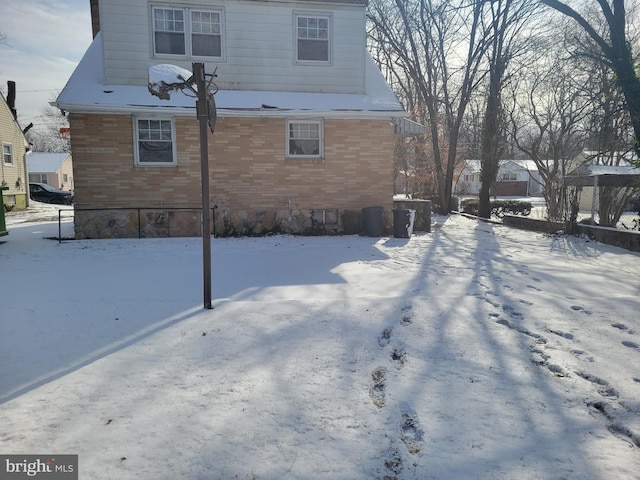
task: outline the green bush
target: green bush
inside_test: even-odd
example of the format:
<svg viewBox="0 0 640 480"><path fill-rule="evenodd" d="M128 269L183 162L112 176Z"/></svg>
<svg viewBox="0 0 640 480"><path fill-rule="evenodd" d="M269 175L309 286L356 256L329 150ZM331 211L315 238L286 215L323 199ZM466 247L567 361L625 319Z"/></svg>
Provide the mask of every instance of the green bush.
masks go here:
<svg viewBox="0 0 640 480"><path fill-rule="evenodd" d="M532 206L531 202L511 200L494 200L490 202L491 208L491 216L496 216L501 218L505 215L517 215L528 216L531 212ZM478 215L479 207L479 199L466 199L461 202L461 211L468 214L476 216Z"/></svg>

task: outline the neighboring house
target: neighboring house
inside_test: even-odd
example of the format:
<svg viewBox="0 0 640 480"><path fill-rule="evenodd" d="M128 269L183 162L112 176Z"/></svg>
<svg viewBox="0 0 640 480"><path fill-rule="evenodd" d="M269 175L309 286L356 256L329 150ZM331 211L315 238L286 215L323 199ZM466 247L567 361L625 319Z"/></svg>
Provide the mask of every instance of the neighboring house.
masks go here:
<svg viewBox="0 0 640 480"><path fill-rule="evenodd" d="M8 98L0 93L0 143L2 147L2 160L0 160L0 185L7 188L1 190L5 206L22 209L28 207L28 184L26 177L26 163L25 156L28 149L28 143L18 122L15 107L15 83L9 81Z"/></svg>
<svg viewBox="0 0 640 480"><path fill-rule="evenodd" d="M29 176L29 183L44 183L61 190L73 190L73 171L72 158L69 153L55 153L31 152L27 154L27 164Z"/></svg>
<svg viewBox="0 0 640 480"><path fill-rule="evenodd" d="M363 207L383 206L385 227L390 227L393 191L394 133L402 133L404 111L366 49L366 0L222 0L177 2L170 0L91 0L95 39L56 101L59 108L69 112L74 169L75 229L78 239L118 236L198 235L200 231L200 163L199 134L194 97L175 91L169 100L161 100L148 93L149 67L169 63L191 71L192 62L204 62L207 74L217 69L216 88L217 119L215 135L209 135L210 189L215 231L223 235L257 235L273 232L308 233L358 233Z"/></svg>
<svg viewBox="0 0 640 480"><path fill-rule="evenodd" d="M531 160L501 160L499 164L497 179L491 191L491 195L498 196L542 196L544 185L535 163ZM481 187L481 160L466 160L459 164L454 173L453 191L455 195L478 195Z"/></svg>

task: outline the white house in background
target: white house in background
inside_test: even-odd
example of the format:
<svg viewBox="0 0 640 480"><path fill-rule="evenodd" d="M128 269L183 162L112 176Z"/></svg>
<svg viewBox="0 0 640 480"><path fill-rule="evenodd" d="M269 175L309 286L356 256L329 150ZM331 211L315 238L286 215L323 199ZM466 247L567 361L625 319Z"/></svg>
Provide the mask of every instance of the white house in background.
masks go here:
<svg viewBox="0 0 640 480"><path fill-rule="evenodd" d="M61 190L74 190L72 157L70 153L59 153L31 152L27 154L27 166L29 183L44 183Z"/></svg>
<svg viewBox="0 0 640 480"><path fill-rule="evenodd" d="M15 106L15 82L7 82L8 93L7 98L0 91L0 144L2 148L2 159L0 159L0 195L3 195L3 202L5 206L14 206L19 209L26 208L28 203L28 191L26 179L26 162L25 157L29 147L22 129L17 120L17 114Z"/></svg>
<svg viewBox="0 0 640 480"><path fill-rule="evenodd" d="M541 196L543 191L543 183L535 162L531 160L501 160L499 166L497 180L492 190L492 195L501 196ZM481 161L472 159L461 162L456 168L454 173L453 188L454 195L478 195L481 187Z"/></svg>

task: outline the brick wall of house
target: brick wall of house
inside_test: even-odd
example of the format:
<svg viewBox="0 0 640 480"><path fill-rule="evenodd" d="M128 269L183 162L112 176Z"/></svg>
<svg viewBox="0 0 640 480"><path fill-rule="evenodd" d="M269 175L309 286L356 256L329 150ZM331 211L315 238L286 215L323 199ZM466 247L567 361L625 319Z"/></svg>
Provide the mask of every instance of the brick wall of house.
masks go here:
<svg viewBox="0 0 640 480"><path fill-rule="evenodd" d="M324 120L325 154L322 160L293 160L285 158L286 122L284 118L226 118L218 118L215 135L209 137L211 203L216 206L214 227L219 235L259 235L271 232L310 233L357 233L358 214L364 207L381 205L385 210L385 226L389 226L393 189L393 128L388 120ZM76 237L81 238L101 238L115 236L159 236L167 234L167 222L174 222L169 227L170 235L195 235L199 227L199 217L192 212L200 206L200 159L198 125L195 117L176 118L178 165L173 167L136 167L134 163L132 118L125 115L100 115L72 114L70 118L76 195ZM115 210L145 208L142 215L133 210Z"/></svg>

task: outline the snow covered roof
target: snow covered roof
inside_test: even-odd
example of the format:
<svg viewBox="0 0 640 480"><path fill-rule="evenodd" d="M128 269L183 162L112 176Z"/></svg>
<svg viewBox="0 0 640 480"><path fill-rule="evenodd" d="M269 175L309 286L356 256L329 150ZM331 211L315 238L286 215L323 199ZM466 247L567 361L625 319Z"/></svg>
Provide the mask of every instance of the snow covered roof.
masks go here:
<svg viewBox="0 0 640 480"><path fill-rule="evenodd" d="M597 165L593 165L588 167L589 173L590 176L601 175L640 175L640 168L634 168L630 166L615 166Z"/></svg>
<svg viewBox="0 0 640 480"><path fill-rule="evenodd" d="M371 57L367 52L365 79L366 87L364 94L346 94L227 90L219 90L215 96L219 116L246 116L259 112L260 116L279 116L283 114L335 116L343 117L350 112L352 117L405 117L406 113ZM59 108L72 112L95 113L99 112L124 113L134 110L145 113L170 110L176 114L192 115L195 108L195 99L179 91L172 94L170 100L162 100L150 93L147 86L115 85L106 85L102 82L104 78L103 55L101 44L101 33L95 38L57 99L56 104Z"/></svg>
<svg viewBox="0 0 640 480"><path fill-rule="evenodd" d="M627 186L634 186L640 179L640 168L628 166L585 165L582 165L566 175L564 180L566 185L595 186L597 177L597 185L602 186L616 186L620 187Z"/></svg>
<svg viewBox="0 0 640 480"><path fill-rule="evenodd" d="M538 171L538 167L533 160L518 160L506 159L498 161L501 169L510 163L513 164L522 169L530 171ZM477 159L470 159L463 162L461 169L466 171L470 173L479 173L482 168L481 160Z"/></svg>
<svg viewBox="0 0 640 480"><path fill-rule="evenodd" d="M27 168L30 173L48 173L57 172L63 163L70 155L69 153L55 153L33 152L29 152L26 157L27 159Z"/></svg>

